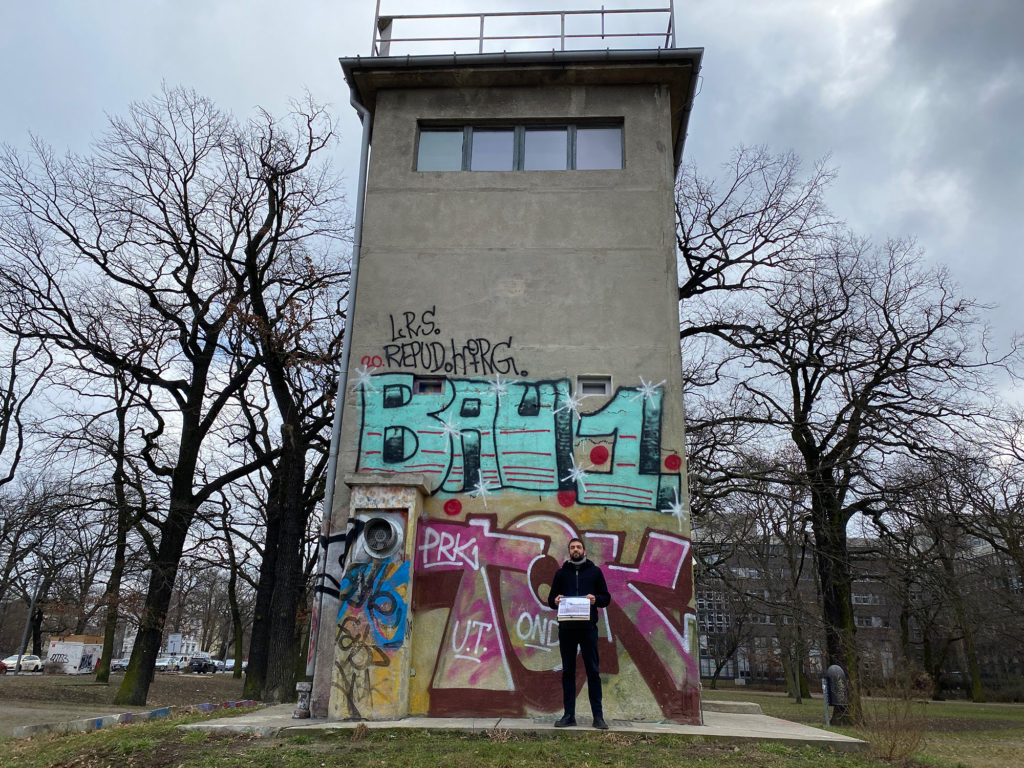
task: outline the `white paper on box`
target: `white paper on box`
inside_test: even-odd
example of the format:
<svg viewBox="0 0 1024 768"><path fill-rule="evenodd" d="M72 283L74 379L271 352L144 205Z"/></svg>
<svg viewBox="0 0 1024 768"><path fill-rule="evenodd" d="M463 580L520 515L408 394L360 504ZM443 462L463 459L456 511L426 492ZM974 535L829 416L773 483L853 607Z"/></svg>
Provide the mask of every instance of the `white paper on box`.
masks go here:
<svg viewBox="0 0 1024 768"><path fill-rule="evenodd" d="M559 621L585 621L590 620L590 611L591 607L589 599L585 597L569 597L563 596L559 604L557 617Z"/></svg>

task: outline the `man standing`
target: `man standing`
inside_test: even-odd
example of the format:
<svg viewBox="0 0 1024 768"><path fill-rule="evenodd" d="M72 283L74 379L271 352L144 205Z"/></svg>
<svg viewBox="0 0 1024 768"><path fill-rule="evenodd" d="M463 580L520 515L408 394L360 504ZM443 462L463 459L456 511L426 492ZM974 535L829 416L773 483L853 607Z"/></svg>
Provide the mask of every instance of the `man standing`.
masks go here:
<svg viewBox="0 0 1024 768"><path fill-rule="evenodd" d="M582 657L587 677L588 692L595 728L604 730L608 728L603 716L601 682L599 674L597 615L597 608L609 606L610 596L602 570L587 558L583 541L574 537L568 544L569 558L556 573L551 586L548 600L550 608L557 608L563 597L586 597L591 605L589 621L563 621L559 623L559 643L561 658L564 714L554 727L575 726L575 676L577 647Z"/></svg>

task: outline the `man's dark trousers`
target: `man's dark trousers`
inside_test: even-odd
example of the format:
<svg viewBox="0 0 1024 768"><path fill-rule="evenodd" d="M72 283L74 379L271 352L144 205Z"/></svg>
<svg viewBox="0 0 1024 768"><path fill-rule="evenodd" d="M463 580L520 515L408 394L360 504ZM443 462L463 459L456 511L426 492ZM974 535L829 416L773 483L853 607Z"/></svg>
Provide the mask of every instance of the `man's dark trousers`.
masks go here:
<svg viewBox="0 0 1024 768"><path fill-rule="evenodd" d="M588 692L592 713L595 719L603 717L601 683L599 672L598 643L598 632L596 624L590 621L568 622L559 623L559 643L562 665L563 706L565 715L575 717L576 688L575 677L577 648L579 647L587 677Z"/></svg>

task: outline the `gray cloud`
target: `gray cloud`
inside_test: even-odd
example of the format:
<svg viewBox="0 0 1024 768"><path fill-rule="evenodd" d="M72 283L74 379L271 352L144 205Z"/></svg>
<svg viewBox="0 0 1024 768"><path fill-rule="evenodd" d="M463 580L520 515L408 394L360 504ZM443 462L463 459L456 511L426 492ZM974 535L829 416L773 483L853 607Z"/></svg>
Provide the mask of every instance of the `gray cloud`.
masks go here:
<svg viewBox="0 0 1024 768"><path fill-rule="evenodd" d="M1015 303L1024 274L1016 227L1024 194L1024 144L1019 139L1024 112L1024 56L1018 35L1024 27L1024 4L1018 0L772 0L690 0L676 5L678 45L706 48L701 93L696 103L685 153L712 171L737 143L766 144L777 150L794 149L809 163L829 151L841 174L830 199L835 210L860 232L880 239L891 234L914 234L933 260L948 263L969 293L1002 306L992 319L1003 339L1023 325ZM162 81L194 87L242 117L259 104L279 114L306 87L320 100L335 102L342 135L336 162L352 178L356 171L358 126L336 57L368 54L374 3L370 0L228 0L140 2L133 0L54 0L46 3L6 3L0 21L0 65L3 69L0 139L22 145L31 129L58 147L85 148L110 114L158 90ZM590 8L601 5L591 0L452 0L443 10ZM385 0L385 11L424 11L422 0ZM650 0L625 0L605 5L651 6Z"/></svg>

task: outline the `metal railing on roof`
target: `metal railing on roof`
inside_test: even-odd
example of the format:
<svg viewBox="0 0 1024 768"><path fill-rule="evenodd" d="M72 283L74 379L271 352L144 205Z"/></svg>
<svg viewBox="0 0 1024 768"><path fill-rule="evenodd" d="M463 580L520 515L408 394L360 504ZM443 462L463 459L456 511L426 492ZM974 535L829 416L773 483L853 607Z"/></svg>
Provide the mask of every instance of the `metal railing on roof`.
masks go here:
<svg viewBox="0 0 1024 768"><path fill-rule="evenodd" d="M438 52L441 44L452 43L476 53L508 51L510 45L516 50L572 50L578 43L589 41L585 47L594 48L612 47L611 43L644 39L648 41L643 47L675 48L674 0L669 0L668 7L628 9L605 9L548 11L520 11L469 13L380 15L381 0L377 0L371 56L387 57L393 55L392 46L404 47L429 46L432 53ZM460 34L415 34L418 28L452 24L463 28ZM542 28L526 34L514 29L519 19L540 23ZM494 31L503 21L507 27L510 21L513 28ZM396 55L418 55L407 51L400 51ZM528 45L544 41L544 48ZM646 25L635 30L631 22Z"/></svg>

